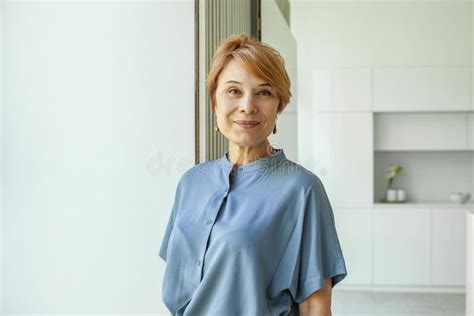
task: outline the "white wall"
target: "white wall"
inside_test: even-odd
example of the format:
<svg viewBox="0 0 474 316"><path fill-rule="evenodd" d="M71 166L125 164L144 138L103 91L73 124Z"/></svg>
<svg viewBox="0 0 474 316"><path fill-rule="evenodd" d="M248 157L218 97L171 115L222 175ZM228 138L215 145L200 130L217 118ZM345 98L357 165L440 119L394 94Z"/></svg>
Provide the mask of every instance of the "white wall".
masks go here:
<svg viewBox="0 0 474 316"><path fill-rule="evenodd" d="M2 130L4 200L3 205L3 313L47 313L60 312L93 313L167 313L161 299L161 283L165 265L157 255L170 211L177 181L182 173L194 163L194 1L183 1L104 2L100 1L6 1L4 6L3 81L4 96ZM162 167L170 167L168 173Z"/></svg>
<svg viewBox="0 0 474 316"><path fill-rule="evenodd" d="M314 66L354 67L359 66L394 66L417 65L471 65L471 2L458 0L434 1L415 0L411 1L310 1L291 0L291 26L293 33L302 49L298 51L306 57L307 67Z"/></svg>
<svg viewBox="0 0 474 316"><path fill-rule="evenodd" d="M277 147L282 147L285 151L286 156L293 161L298 161L297 136L297 62L296 41L278 6L274 0L263 0L261 3L261 18L262 30L261 34L263 42L267 43L276 49L282 56L285 60L285 65L291 81L291 90L293 95L284 111L279 115L276 123L277 127L277 133L270 136L269 141Z"/></svg>

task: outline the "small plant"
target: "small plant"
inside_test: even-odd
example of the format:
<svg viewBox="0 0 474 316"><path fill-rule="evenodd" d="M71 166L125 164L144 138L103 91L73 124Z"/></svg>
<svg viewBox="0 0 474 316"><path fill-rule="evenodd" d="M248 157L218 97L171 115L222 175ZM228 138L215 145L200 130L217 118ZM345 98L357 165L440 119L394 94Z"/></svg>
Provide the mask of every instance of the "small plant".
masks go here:
<svg viewBox="0 0 474 316"><path fill-rule="evenodd" d="M391 188L394 180L396 176L400 174L403 168L402 167L402 166L396 164L392 164L387 168L387 172L385 178L387 181L387 190Z"/></svg>

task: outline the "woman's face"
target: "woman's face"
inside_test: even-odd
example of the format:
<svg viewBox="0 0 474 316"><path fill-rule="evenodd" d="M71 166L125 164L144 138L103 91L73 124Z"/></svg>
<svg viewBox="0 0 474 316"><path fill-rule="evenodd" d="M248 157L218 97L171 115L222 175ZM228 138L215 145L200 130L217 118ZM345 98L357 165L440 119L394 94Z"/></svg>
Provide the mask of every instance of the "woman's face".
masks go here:
<svg viewBox="0 0 474 316"><path fill-rule="evenodd" d="M275 89L266 82L250 73L236 60L232 59L221 72L218 79L218 83L215 95L215 111L217 118L217 124L220 130L229 141L243 147L253 147L265 141L274 128L277 115L277 111L280 100L276 93Z"/></svg>

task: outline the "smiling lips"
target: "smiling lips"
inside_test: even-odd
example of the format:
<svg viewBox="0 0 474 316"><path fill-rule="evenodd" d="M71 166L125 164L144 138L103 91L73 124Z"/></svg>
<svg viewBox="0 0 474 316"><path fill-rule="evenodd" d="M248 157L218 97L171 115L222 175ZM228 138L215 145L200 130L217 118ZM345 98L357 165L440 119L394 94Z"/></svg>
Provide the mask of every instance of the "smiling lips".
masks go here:
<svg viewBox="0 0 474 316"><path fill-rule="evenodd" d="M239 120L234 122L243 128L248 129L249 129L254 127L261 123L257 121L251 121Z"/></svg>

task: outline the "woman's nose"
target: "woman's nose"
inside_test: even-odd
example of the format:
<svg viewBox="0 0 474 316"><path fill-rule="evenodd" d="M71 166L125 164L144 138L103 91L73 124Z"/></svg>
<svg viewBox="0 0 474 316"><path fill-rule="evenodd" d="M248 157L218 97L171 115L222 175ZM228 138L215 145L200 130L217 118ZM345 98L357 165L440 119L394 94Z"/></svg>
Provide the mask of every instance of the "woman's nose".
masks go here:
<svg viewBox="0 0 474 316"><path fill-rule="evenodd" d="M250 113L255 112L257 109L254 102L253 96L249 95L248 96L242 97L239 105L239 109L241 112Z"/></svg>

